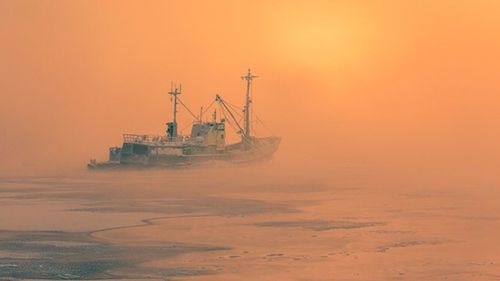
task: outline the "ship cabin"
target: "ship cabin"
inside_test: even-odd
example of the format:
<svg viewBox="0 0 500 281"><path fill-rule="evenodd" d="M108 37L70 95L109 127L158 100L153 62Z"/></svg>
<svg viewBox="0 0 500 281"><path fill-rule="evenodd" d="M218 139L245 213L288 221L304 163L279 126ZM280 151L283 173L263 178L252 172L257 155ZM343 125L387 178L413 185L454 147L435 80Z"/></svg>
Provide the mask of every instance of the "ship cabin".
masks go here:
<svg viewBox="0 0 500 281"><path fill-rule="evenodd" d="M204 149L209 149L208 153L215 153L224 151L226 144L225 140L226 136L225 131L225 123L223 118L220 122L213 121L211 122L197 123L193 124L190 137L187 143L190 144L200 145L206 148Z"/></svg>
<svg viewBox="0 0 500 281"><path fill-rule="evenodd" d="M125 134L122 148L110 148L110 159L118 160L116 153L120 153L119 162L125 164L149 164L152 162L159 162L177 160L182 160L182 158L192 156L219 156L225 152L226 148L226 141L225 122L223 119L219 122L215 121L207 122L200 122L193 124L190 136L171 135L171 127L167 123L167 136L135 135Z"/></svg>

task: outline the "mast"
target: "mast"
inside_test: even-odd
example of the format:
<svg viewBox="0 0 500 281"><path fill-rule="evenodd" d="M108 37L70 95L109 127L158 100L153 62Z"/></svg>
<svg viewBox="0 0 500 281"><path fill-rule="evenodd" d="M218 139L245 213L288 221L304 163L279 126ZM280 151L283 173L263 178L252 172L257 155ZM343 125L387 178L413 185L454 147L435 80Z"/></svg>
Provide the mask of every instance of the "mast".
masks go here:
<svg viewBox="0 0 500 281"><path fill-rule="evenodd" d="M171 95L172 99L173 109L173 117L172 122L167 123L167 134L170 138L174 138L177 137L177 108L178 100L177 96L181 94L182 86L181 84L179 88L177 88L173 83L171 86L171 91L167 94Z"/></svg>
<svg viewBox="0 0 500 281"><path fill-rule="evenodd" d="M250 114L251 110L250 107L252 102L251 93L251 87L252 81L254 78L258 78L258 76L256 76L252 75L251 70L252 69L248 69L248 72L246 76L242 76L241 78L245 80L246 80L246 99L244 109L244 126L243 137L247 139L250 137L251 131L251 118Z"/></svg>

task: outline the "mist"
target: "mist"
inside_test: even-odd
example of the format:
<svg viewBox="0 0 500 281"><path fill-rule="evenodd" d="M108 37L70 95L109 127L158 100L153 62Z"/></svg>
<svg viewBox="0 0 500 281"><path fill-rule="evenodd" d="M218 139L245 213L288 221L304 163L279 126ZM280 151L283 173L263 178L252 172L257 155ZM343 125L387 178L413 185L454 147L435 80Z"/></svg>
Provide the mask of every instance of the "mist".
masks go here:
<svg viewBox="0 0 500 281"><path fill-rule="evenodd" d="M0 279L73 280L303 280L500 280L499 240L500 220L498 168L500 164L500 83L500 2L494 1L158 1L0 0ZM171 83L182 84L181 100L195 114L212 103L216 95L241 108L245 100L245 75L250 67L257 77L252 83L253 117L265 123L255 122L251 132L260 137L281 136L280 146L269 162L239 165L211 161L199 166L137 169L96 170L86 169L90 159L107 160L109 147L123 145L123 134L165 134L165 123L172 119ZM193 118L181 105L178 116L180 134L188 135ZM225 128L229 143L241 140L231 125ZM217 104L202 118L209 120L213 109L223 118Z"/></svg>
<svg viewBox="0 0 500 281"><path fill-rule="evenodd" d="M0 167L2 175L82 170L90 158L105 159L108 146L120 145L123 133L164 134L164 125L171 117L171 105L167 93L172 81L183 84L182 100L195 112L212 102L216 93L236 105L243 105L245 83L239 78L251 67L257 76L253 89L255 112L270 130L259 127L259 134L281 136L283 140L280 149L273 159L273 167L300 169L304 173L327 173L338 165L363 165L416 178L466 177L473 181L494 181L499 156L497 127L500 120L499 76L500 40L497 34L499 5L495 1L440 3L395 3L391 1L358 3L318 1L311 4L257 1L250 5L227 0L215 3L155 1L140 3L132 1L2 1L0 9L0 65L0 147L3 159ZM193 120L186 111L180 111L181 128Z"/></svg>

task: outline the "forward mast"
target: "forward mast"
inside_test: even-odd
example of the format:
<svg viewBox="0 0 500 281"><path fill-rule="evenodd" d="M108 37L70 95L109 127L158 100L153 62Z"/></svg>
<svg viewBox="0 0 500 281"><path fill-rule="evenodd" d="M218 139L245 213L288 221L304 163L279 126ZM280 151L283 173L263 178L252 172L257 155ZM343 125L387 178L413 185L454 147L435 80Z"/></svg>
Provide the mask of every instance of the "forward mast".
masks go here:
<svg viewBox="0 0 500 281"><path fill-rule="evenodd" d="M171 86L171 91L167 94L171 95L172 102L173 108L173 117L172 122L168 122L167 125L167 135L169 139L172 139L177 138L178 134L177 114L177 110L178 100L177 96L181 94L182 90L182 86L181 84L179 88L173 84Z"/></svg>

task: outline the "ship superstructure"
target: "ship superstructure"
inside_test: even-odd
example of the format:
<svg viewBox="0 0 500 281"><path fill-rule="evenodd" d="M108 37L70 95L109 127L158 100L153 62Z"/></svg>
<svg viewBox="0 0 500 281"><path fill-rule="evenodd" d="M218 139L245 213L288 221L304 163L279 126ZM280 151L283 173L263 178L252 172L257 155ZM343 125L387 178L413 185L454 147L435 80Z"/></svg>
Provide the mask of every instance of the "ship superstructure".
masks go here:
<svg viewBox="0 0 500 281"><path fill-rule="evenodd" d="M238 108L224 100L221 96L217 95L211 105L206 110L201 109L198 117L178 98L182 93L182 87L173 85L169 93L172 101L172 121L166 124L166 135L142 135L124 134L122 147L110 147L109 152L109 160L104 162L90 161L88 168L110 168L126 166L131 167L147 167L164 166L168 167L187 166L218 161L234 163L246 163L270 159L277 150L281 141L281 137L257 137L252 134L252 100L251 89L253 79L258 77L252 75L250 68L247 74L242 77L246 83L245 103L241 113L238 113ZM179 135L178 130L177 114L179 105L183 106L195 119L189 135ZM226 123L236 129L236 133L240 135L241 141L231 144L226 144ZM210 121L203 121L202 117L215 103L219 105L221 113L219 120L215 109ZM238 119L241 116L243 120L241 125Z"/></svg>

